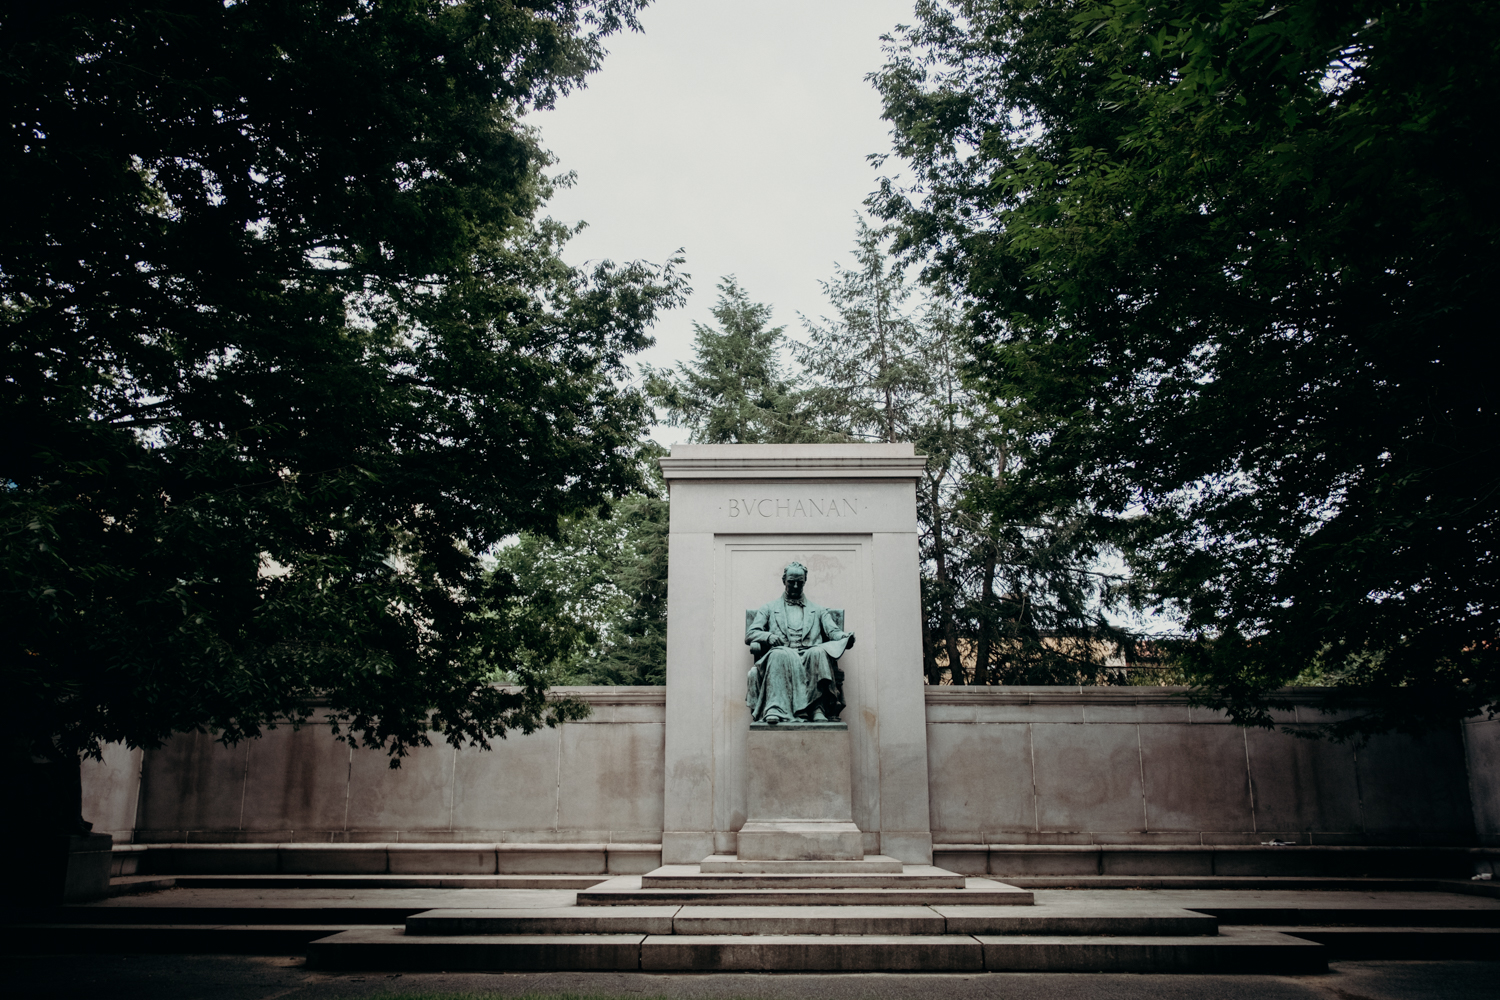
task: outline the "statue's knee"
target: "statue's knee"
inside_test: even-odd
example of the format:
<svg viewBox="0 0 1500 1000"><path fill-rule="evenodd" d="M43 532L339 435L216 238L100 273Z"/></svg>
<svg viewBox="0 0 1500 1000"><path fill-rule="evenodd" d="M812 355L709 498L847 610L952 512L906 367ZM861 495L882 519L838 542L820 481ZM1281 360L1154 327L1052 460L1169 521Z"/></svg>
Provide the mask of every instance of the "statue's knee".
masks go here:
<svg viewBox="0 0 1500 1000"><path fill-rule="evenodd" d="M793 667L801 664L800 658L797 653L787 648L782 647L772 650L770 657L770 661L782 666Z"/></svg>

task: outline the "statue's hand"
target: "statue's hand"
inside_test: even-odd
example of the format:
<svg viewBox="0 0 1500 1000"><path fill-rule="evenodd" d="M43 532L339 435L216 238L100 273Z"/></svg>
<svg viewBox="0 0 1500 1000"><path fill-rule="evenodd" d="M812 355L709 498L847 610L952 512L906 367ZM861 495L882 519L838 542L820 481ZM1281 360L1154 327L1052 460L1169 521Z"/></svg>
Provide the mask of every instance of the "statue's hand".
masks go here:
<svg viewBox="0 0 1500 1000"><path fill-rule="evenodd" d="M847 648L853 648L855 644L855 634L851 632L846 634L848 639Z"/></svg>

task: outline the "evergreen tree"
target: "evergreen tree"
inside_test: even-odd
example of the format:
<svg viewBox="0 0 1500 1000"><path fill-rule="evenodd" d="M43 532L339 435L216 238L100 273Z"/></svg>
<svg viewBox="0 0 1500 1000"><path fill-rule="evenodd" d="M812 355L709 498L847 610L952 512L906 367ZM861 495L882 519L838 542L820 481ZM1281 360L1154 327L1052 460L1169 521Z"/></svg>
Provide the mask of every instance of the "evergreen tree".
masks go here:
<svg viewBox="0 0 1500 1000"><path fill-rule="evenodd" d="M1080 530L1077 504L1060 497L1024 504L1009 488L1018 461L1017 442L1024 423L1021 407L999 404L976 392L969 368L970 331L962 309L940 285L929 289L920 301L885 247L885 235L859 220L854 264L823 285L838 318L807 325L811 340L798 351L807 376L806 403L828 430L848 439L912 442L929 459L917 495L922 570L924 669L929 683L1099 683L1118 679L1104 665L1131 647L1130 636L1110 623L1105 613L1117 600L1119 580L1098 570L1107 550Z"/></svg>
<svg viewBox="0 0 1500 1000"><path fill-rule="evenodd" d="M839 267L833 280L821 283L837 317L814 322L803 318L809 341L798 348L798 359L810 383L805 404L823 427L848 438L892 442L907 440L933 386L922 364L918 325L904 310L912 292L901 271L884 252L880 235L858 216L854 268Z"/></svg>
<svg viewBox="0 0 1500 1000"><path fill-rule="evenodd" d="M785 344L785 327L768 328L772 311L769 305L752 302L733 276L726 276L719 282L719 298L713 310L718 328L695 322L694 360L679 363L677 369L645 370L647 392L666 413L667 423L690 429L694 443L788 443L817 439L808 424L796 380L789 375L781 355Z"/></svg>

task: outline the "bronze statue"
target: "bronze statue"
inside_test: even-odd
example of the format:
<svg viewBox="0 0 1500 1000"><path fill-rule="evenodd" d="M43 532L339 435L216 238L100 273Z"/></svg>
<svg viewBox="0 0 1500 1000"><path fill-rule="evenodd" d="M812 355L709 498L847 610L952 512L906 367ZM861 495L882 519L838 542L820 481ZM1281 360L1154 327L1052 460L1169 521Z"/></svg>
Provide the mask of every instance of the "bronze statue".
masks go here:
<svg viewBox="0 0 1500 1000"><path fill-rule="evenodd" d="M756 660L748 676L747 701L753 721L771 724L836 721L845 706L837 661L855 642L854 632L845 632L833 613L804 597L807 567L793 561L783 571L784 594L755 610L747 627L745 640Z"/></svg>

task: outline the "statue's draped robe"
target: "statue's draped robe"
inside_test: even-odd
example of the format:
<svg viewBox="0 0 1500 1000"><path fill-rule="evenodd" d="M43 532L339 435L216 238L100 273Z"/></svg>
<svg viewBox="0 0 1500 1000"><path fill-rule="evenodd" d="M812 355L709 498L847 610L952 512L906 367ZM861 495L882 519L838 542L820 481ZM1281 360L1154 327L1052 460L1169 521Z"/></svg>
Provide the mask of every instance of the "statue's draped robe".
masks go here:
<svg viewBox="0 0 1500 1000"><path fill-rule="evenodd" d="M785 722L810 719L819 707L829 719L836 719L845 706L836 665L849 644L851 636L842 630L828 610L804 598L800 606L782 596L757 609L746 631L746 641L757 658L748 676L747 701L754 721ZM781 643L772 646L773 636Z"/></svg>

